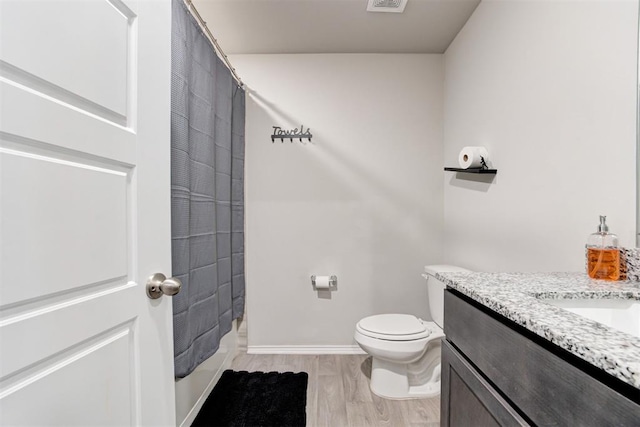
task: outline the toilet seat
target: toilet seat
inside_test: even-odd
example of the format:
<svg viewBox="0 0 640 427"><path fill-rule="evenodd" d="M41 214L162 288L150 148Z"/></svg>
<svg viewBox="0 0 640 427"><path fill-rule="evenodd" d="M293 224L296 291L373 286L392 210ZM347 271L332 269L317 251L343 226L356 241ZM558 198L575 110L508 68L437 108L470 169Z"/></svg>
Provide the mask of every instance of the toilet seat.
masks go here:
<svg viewBox="0 0 640 427"><path fill-rule="evenodd" d="M419 340L427 337L432 334L432 329L427 326L430 322L425 322L412 315L402 314L384 314L366 317L356 324L356 330L363 335L373 338L391 341L408 341Z"/></svg>

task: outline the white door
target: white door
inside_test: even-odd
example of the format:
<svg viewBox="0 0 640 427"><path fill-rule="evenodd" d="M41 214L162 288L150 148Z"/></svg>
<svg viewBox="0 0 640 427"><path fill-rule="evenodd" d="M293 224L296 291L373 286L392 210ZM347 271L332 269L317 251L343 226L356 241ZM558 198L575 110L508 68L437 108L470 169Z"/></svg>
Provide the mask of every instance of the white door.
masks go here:
<svg viewBox="0 0 640 427"><path fill-rule="evenodd" d="M145 293L146 278L157 272L170 275L170 0L0 0L0 425L175 425L171 297L150 300Z"/></svg>

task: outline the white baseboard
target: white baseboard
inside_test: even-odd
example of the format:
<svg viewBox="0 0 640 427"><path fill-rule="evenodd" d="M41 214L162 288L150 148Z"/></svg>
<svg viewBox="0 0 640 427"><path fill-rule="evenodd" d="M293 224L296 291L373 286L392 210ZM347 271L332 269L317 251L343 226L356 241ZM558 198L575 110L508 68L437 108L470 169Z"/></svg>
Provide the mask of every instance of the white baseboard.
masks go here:
<svg viewBox="0 0 640 427"><path fill-rule="evenodd" d="M332 345L302 345L294 346L288 345L266 346L253 346L249 345L247 349L247 354L367 354L357 345L342 345L338 346Z"/></svg>

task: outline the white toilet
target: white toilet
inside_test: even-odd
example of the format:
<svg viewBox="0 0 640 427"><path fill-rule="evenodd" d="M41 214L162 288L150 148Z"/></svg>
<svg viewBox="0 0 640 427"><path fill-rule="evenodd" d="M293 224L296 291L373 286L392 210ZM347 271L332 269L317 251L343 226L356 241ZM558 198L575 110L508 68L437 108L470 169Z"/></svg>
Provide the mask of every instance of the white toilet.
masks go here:
<svg viewBox="0 0 640 427"><path fill-rule="evenodd" d="M440 388L441 338L445 337L442 329L443 325L444 293L445 285L434 276L437 272L466 272L470 270L448 265L433 265L425 267L429 308L434 322L426 321L409 314L383 314L366 317L358 322L355 333L355 340L363 350L372 356L372 367L370 387L373 393L384 398L397 399L424 398L439 395Z"/></svg>

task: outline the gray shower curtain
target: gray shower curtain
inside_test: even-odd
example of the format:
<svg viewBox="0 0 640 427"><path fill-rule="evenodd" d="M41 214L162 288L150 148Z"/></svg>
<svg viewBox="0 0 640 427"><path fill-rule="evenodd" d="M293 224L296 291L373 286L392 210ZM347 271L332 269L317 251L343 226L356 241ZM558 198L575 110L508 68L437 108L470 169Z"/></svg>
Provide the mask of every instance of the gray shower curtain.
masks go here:
<svg viewBox="0 0 640 427"><path fill-rule="evenodd" d="M217 56L211 44L181 0L173 0L172 11L171 140L172 274L184 283L181 292L173 297L175 376L182 377L188 375L199 364L217 351L221 337L232 329L232 320L242 315L244 308L244 196L243 192L245 93L236 83L229 70Z"/></svg>

